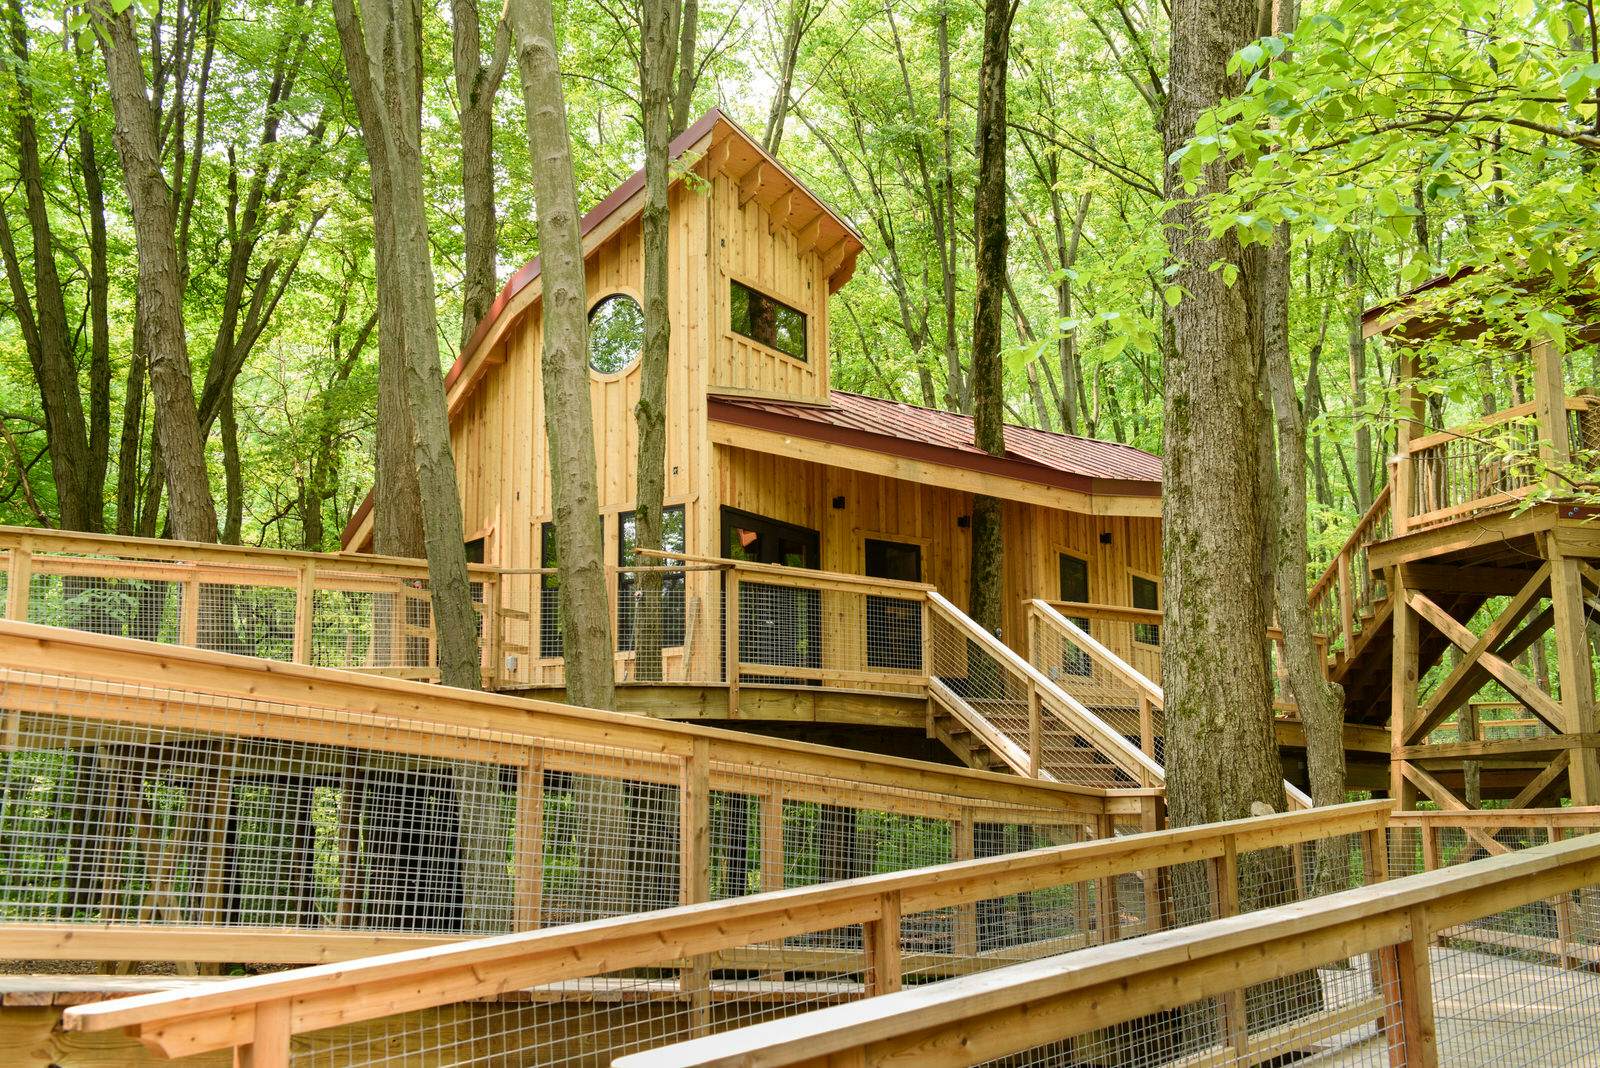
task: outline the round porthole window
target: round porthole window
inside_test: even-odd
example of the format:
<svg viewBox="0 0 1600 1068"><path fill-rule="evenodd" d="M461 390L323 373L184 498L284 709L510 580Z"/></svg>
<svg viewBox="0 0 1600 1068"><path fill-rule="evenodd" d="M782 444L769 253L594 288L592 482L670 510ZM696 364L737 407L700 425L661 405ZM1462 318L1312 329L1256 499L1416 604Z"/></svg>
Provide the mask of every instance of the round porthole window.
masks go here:
<svg viewBox="0 0 1600 1068"><path fill-rule="evenodd" d="M589 362L593 371L602 374L612 374L622 371L638 359L642 352L644 336L644 316L639 303L628 295L619 293L604 298L590 312Z"/></svg>

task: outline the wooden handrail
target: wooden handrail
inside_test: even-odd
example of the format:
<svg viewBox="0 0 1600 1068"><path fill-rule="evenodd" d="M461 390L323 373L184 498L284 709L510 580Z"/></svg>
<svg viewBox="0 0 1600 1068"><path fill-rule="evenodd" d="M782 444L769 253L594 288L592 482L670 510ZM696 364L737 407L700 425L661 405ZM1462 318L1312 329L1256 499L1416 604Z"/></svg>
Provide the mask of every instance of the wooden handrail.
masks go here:
<svg viewBox="0 0 1600 1068"><path fill-rule="evenodd" d="M1025 678L1039 689L1042 698L1059 721L1099 747L1101 752L1143 785L1156 785L1165 783L1165 769L1030 663L958 609L935 589L927 593L930 604L938 609L945 620L981 646L990 656Z"/></svg>
<svg viewBox="0 0 1600 1068"><path fill-rule="evenodd" d="M735 570L747 575L758 576L764 581L797 585L832 585L861 587L864 592L885 591L886 594L914 599L936 587L927 583L878 578L848 573L761 563L654 550L639 550L639 555L684 561L693 564L710 565L720 569Z"/></svg>
<svg viewBox="0 0 1600 1068"><path fill-rule="evenodd" d="M1475 437L1482 431L1502 423L1536 415L1538 402L1530 401L1523 404L1500 410L1482 418L1415 437L1409 443L1409 449L1412 454L1456 440Z"/></svg>
<svg viewBox="0 0 1600 1068"><path fill-rule="evenodd" d="M33 553L65 553L121 557L137 560L159 560L201 565L208 564L229 567L269 567L294 572L308 562L335 572L398 574L427 578L428 566L426 560L361 553L328 553L138 537L0 525L0 550L24 546ZM469 573L476 577L491 577L500 571L492 565L468 564Z"/></svg>
<svg viewBox="0 0 1600 1068"><path fill-rule="evenodd" d="M1332 583L1336 582L1338 577L1338 559L1352 554L1359 547L1361 538L1379 519L1384 511L1388 510L1390 503L1392 483L1384 486L1335 555L1328 568L1310 591L1309 600L1314 604Z"/></svg>
<svg viewBox="0 0 1600 1068"><path fill-rule="evenodd" d="M1158 609L1142 609L1133 607L1086 602L1035 599L1037 603L1051 607L1061 614L1069 614L1074 617L1138 624L1160 625L1164 618L1164 612Z"/></svg>
<svg viewBox="0 0 1600 1068"><path fill-rule="evenodd" d="M712 1065L905 1064L975 1065L1079 1033L1087 1033L1299 972L1307 967L1376 950L1386 958L1385 1025L1397 1028L1407 1039L1405 1063L1422 1068L1433 1063L1431 1030L1415 1022L1422 1007L1411 999L1428 999L1426 953L1433 933L1600 882L1600 835L1577 839L1068 954L1050 957L770 1022L617 1059L615 1068L708 1068Z"/></svg>
<svg viewBox="0 0 1600 1068"><path fill-rule="evenodd" d="M1164 708L1164 691L1160 686L1128 664L1125 660L1075 624L1058 609L1058 605L1070 610L1081 606L1075 602L1051 602L1034 598L1030 607L1050 623L1066 632L1074 643L1084 650L1095 661L1108 669L1127 685L1142 694L1158 708ZM1162 614L1158 611L1132 609L1131 611L1152 614L1159 620Z"/></svg>
<svg viewBox="0 0 1600 1068"><path fill-rule="evenodd" d="M1391 826L1432 826L1472 828L1517 827L1600 829L1600 806L1579 806L1563 808L1464 810L1397 810L1392 813Z"/></svg>
<svg viewBox="0 0 1600 1068"><path fill-rule="evenodd" d="M287 1004L283 1027L297 1033L628 968L659 965L698 955L852 924L881 922L889 906L906 915L1054 885L1076 883L1343 835L1381 836L1390 806L1379 800L1299 813L1281 814L1056 847L576 924L218 983L200 991L167 991L68 1009L63 1021L67 1030L96 1031L130 1028L148 1045L171 1057L193 1054L256 1042L263 1006Z"/></svg>

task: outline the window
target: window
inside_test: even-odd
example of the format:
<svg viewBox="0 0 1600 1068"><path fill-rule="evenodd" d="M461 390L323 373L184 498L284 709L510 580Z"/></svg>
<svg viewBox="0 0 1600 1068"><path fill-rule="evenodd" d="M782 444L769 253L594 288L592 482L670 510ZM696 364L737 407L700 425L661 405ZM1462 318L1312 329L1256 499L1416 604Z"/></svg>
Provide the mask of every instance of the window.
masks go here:
<svg viewBox="0 0 1600 1068"><path fill-rule="evenodd" d="M660 618L662 647L682 646L685 634L685 588L683 575L665 575L662 581ZM617 647L620 652L635 649L635 608L641 595L637 573L621 572L618 576L618 594ZM623 567L673 565L683 562L635 555L636 535L635 513L631 511L619 514L618 564ZM662 508L662 550L678 553L685 552L685 508L679 505Z"/></svg>
<svg viewBox="0 0 1600 1068"><path fill-rule="evenodd" d="M484 564L486 538L478 537L465 542L466 559L469 564Z"/></svg>
<svg viewBox="0 0 1600 1068"><path fill-rule="evenodd" d="M731 328L737 333L800 361L807 361L807 325L805 313L736 281L730 281Z"/></svg>
<svg viewBox="0 0 1600 1068"><path fill-rule="evenodd" d="M590 312L589 362L592 369L599 374L616 374L631 365L641 356L644 339L644 315L637 301L625 294L613 294L600 301Z"/></svg>
<svg viewBox="0 0 1600 1068"><path fill-rule="evenodd" d="M866 597L867 661L870 667L920 671L922 664L922 607L918 601L874 595ZM865 544L865 574L869 577L916 582L921 581L921 545L874 539L866 539Z"/></svg>
<svg viewBox="0 0 1600 1068"><path fill-rule="evenodd" d="M1159 586L1154 580L1134 574L1131 578L1133 607L1140 609L1160 610ZM1134 625L1133 632L1134 640L1142 644L1153 645L1160 645L1160 625L1139 623Z"/></svg>
<svg viewBox="0 0 1600 1068"><path fill-rule="evenodd" d="M1060 601L1086 603L1090 600L1089 591L1089 569L1087 560L1062 552L1058 557L1058 579ZM1067 674L1079 677L1089 677L1092 673L1092 663L1088 655L1076 646L1064 641L1061 670ZM1089 618L1068 616L1069 620L1086 633L1090 632Z"/></svg>

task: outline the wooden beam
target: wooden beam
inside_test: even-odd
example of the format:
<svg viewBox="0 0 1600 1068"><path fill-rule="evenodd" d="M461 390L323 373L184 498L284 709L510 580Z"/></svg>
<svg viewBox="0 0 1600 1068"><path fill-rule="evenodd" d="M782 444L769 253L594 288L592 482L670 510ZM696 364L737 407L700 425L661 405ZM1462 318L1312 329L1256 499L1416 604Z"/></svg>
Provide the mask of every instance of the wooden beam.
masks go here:
<svg viewBox="0 0 1600 1068"><path fill-rule="evenodd" d="M1531 711L1555 731L1562 732L1565 717L1560 706L1511 665L1495 654L1485 650L1479 652L1476 661ZM1407 601L1411 608L1424 618L1464 652L1470 652L1477 645L1477 636L1424 594L1417 592L1408 592Z"/></svg>
<svg viewBox="0 0 1600 1068"><path fill-rule="evenodd" d="M764 161L758 161L752 168L741 177L738 187L739 193L738 205L742 209L755 197L762 187L766 177L767 165Z"/></svg>
<svg viewBox="0 0 1600 1068"><path fill-rule="evenodd" d="M782 229L786 228L793 213L798 196L795 189L790 187L778 197L769 210L768 230L770 235L775 235Z"/></svg>
<svg viewBox="0 0 1600 1068"><path fill-rule="evenodd" d="M1480 663L1483 654L1491 651L1504 635L1517 625L1536 604L1548 581L1550 565L1546 560L1523 584L1512 600L1479 638L1474 641L1438 688L1422 706L1415 722L1406 723L1403 744L1411 745L1431 730L1482 683L1467 688L1469 678L1475 679L1486 669ZM1409 565L1401 570L1408 580L1413 569Z"/></svg>
<svg viewBox="0 0 1600 1068"><path fill-rule="evenodd" d="M1532 572L1525 568L1504 568L1477 566L1455 566L1440 564L1407 563L1402 565L1408 587L1426 592L1475 593L1490 596L1514 596L1528 585L1530 575L1547 570L1543 567Z"/></svg>
<svg viewBox="0 0 1600 1068"><path fill-rule="evenodd" d="M1582 735L1600 734L1600 714L1597 710L1593 655L1587 629L1581 572L1577 561L1560 555L1551 562L1551 592L1561 697L1557 730ZM1591 745L1572 751L1568 774L1572 804L1588 805L1600 802L1600 753Z"/></svg>
<svg viewBox="0 0 1600 1068"><path fill-rule="evenodd" d="M1570 753L1562 752L1542 771L1529 782L1506 807L1510 809L1523 809L1535 806L1547 791L1556 784L1569 767Z"/></svg>
<svg viewBox="0 0 1600 1068"><path fill-rule="evenodd" d="M1408 763L1404 765L1404 774L1411 783L1443 809L1450 811L1470 811L1464 803L1434 777L1415 765ZM1508 848L1483 831L1470 827L1465 827L1466 834L1492 854L1497 855L1509 852Z"/></svg>

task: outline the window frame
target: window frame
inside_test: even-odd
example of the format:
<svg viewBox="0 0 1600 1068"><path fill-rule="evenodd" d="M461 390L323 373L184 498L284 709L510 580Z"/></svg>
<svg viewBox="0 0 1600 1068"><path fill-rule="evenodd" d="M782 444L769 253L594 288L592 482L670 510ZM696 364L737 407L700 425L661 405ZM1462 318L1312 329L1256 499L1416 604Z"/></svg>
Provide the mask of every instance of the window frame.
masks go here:
<svg viewBox="0 0 1600 1068"><path fill-rule="evenodd" d="M600 295L589 304L585 317L586 329L590 332L586 339L586 369L593 378L604 381L623 377L639 367L643 353L643 338L642 334L640 349L633 359L616 371L602 371L594 367L592 362L593 354L592 346L587 343L592 337L592 328L594 314L603 304L617 297L625 297L631 299L643 315L643 298L640 292L629 286L615 286Z"/></svg>
<svg viewBox="0 0 1600 1068"><path fill-rule="evenodd" d="M756 347L762 351L807 367L812 367L811 354L812 336L811 325L812 313L772 294L769 290L733 273L724 271L724 278L727 283L726 294L728 313L726 320L728 335ZM800 316L802 323L802 355L796 356L739 330L734 324L733 313L733 286L738 286Z"/></svg>

